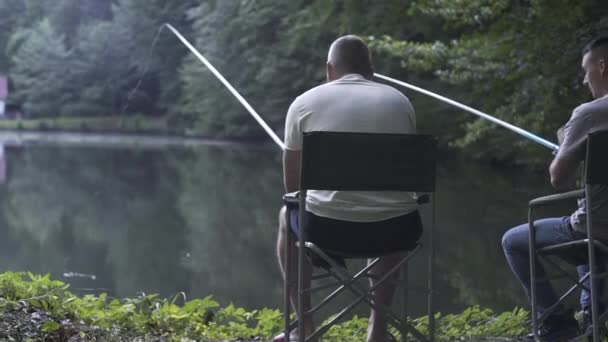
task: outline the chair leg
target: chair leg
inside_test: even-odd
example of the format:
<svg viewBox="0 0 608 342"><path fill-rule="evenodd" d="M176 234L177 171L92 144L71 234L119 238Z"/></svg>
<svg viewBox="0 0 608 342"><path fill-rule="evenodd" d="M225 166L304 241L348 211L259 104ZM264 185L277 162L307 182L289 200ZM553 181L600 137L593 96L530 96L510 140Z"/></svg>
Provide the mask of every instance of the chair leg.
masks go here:
<svg viewBox="0 0 608 342"><path fill-rule="evenodd" d="M370 287L367 291L351 281L350 275L340 271L340 267L321 250L316 247L312 244L308 244L311 249L334 267L328 270L337 280L341 281L343 285L357 296L357 299L354 301L332 319L314 332L312 336L317 336L323 333L332 325L340 319L359 303L364 302L376 310L383 310L392 322L392 324L400 330L405 330L410 332L414 337L420 341L428 341L427 337L423 335L418 331L407 323L407 321L402 321L399 316L394 314L388 306L373 301L371 294L378 286L387 281L389 277L402 268L419 249L418 247L412 251L396 265L389 270L381 277L377 281L375 285Z"/></svg>
<svg viewBox="0 0 608 342"><path fill-rule="evenodd" d="M435 257L435 246L434 233L436 221L436 196L433 194L431 203L432 207L431 222L428 232L428 251L429 255L428 260L428 277L427 302L428 326L428 338L430 342L434 342L435 338L435 327L434 304L433 297L434 299L434 279Z"/></svg>
<svg viewBox="0 0 608 342"><path fill-rule="evenodd" d="M597 269L595 253L594 233L592 223L592 213L590 209L587 216L587 230L588 246L590 274L590 292L592 311L592 320L593 342L600 342L599 329L599 311L597 293ZM592 208L590 194L590 190L587 185L585 190L586 203L588 204L588 208Z"/></svg>
<svg viewBox="0 0 608 342"><path fill-rule="evenodd" d="M408 304L408 264L403 264L401 271L401 279L400 284L403 286L402 291L402 314L403 320L407 322L408 314L407 308ZM401 331L401 342L406 342L407 338L407 331Z"/></svg>
<svg viewBox="0 0 608 342"><path fill-rule="evenodd" d="M291 328L291 321L290 317L291 313L291 297L290 295L294 289L292 285L293 280L291 276L293 271L291 268L293 250L292 250L294 241L289 231L288 227L284 239L284 244L283 248L285 264L284 285L284 333L286 337L290 336Z"/></svg>
<svg viewBox="0 0 608 342"><path fill-rule="evenodd" d="M299 242L298 247L298 268L297 301L298 338L298 342L306 342L306 338L305 317L306 311L304 308L304 300L305 285L304 280L305 244L306 238L305 223L304 219L305 217L306 199L307 191L303 189L300 194L299 201L299 209L298 214L299 218L300 232L298 239Z"/></svg>
<svg viewBox="0 0 608 342"><path fill-rule="evenodd" d="M305 325L304 327L305 318L304 320L305 311L303 307L304 303L303 293L305 287L303 279L304 257L304 248L300 245L298 248L298 273L297 280L298 278L297 291L297 309L298 331L298 342L305 342L306 340Z"/></svg>
<svg viewBox="0 0 608 342"><path fill-rule="evenodd" d="M531 317L534 340L537 341L538 339L538 334L536 304L536 259L535 236L535 230L534 223L532 219L532 208L529 208L529 215L528 219L529 223L529 248L530 270L530 288L531 310Z"/></svg>

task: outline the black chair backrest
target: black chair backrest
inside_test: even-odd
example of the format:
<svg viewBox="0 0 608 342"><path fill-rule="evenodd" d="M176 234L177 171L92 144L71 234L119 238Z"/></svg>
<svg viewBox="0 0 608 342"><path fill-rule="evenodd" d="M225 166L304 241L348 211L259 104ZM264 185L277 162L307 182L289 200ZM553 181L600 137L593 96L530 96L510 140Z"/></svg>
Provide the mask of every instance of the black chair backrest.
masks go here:
<svg viewBox="0 0 608 342"><path fill-rule="evenodd" d="M327 132L309 132L304 134L301 161L300 189L332 190L339 191L393 191L434 192L435 186L437 140L430 135Z"/></svg>
<svg viewBox="0 0 608 342"><path fill-rule="evenodd" d="M588 134L587 149L585 168L585 174L586 183L600 185L598 184L608 185L608 131L598 131Z"/></svg>

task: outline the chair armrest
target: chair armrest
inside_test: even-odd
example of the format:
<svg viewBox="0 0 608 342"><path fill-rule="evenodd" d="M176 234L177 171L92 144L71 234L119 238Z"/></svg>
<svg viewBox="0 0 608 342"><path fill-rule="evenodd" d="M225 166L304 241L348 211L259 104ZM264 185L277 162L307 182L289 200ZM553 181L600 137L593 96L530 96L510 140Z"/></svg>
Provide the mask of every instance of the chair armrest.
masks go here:
<svg viewBox="0 0 608 342"><path fill-rule="evenodd" d="M284 203L299 203L299 191L297 191L293 192L287 193L283 195L283 199Z"/></svg>
<svg viewBox="0 0 608 342"><path fill-rule="evenodd" d="M549 204L553 202L577 198L581 198L585 196L585 192L583 188L578 190L575 190L562 193L556 194L540 197L533 199L529 202L529 207L535 206Z"/></svg>

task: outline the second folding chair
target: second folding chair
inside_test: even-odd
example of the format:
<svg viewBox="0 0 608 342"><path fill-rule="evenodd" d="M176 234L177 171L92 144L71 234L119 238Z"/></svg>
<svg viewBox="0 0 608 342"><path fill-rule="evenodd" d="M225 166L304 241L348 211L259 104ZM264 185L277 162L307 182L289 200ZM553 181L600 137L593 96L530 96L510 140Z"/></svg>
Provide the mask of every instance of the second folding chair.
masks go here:
<svg viewBox="0 0 608 342"><path fill-rule="evenodd" d="M608 245L603 241L596 238L594 219L592 213L588 210L587 215L587 237L579 240L538 248L536 246L536 230L534 224L534 209L561 201L585 198L588 209L596 205L591 193L599 187L606 188L602 191L608 191L608 131L598 131L588 135L585 161L584 188L564 193L551 195L533 199L529 204L529 247L530 253L531 303L533 330L535 340L539 341L538 332L539 325L565 301L572 294L578 289L583 289L590 292L592 307L592 333L594 342L600 342L599 330L608 318L608 313L599 314L599 299L597 293L597 282L600 277L606 277L607 273L599 274L598 255L602 257L599 261L606 263L608 255ZM538 257L557 268L562 276L569 278L575 283L560 297L559 301L540 315L537 314L536 303L537 294L536 285L537 280L536 269L536 261ZM550 256L558 256L570 263L578 265L589 264L590 271L581 279L574 278L557 263L551 261ZM585 286L584 282L590 278L591 287Z"/></svg>

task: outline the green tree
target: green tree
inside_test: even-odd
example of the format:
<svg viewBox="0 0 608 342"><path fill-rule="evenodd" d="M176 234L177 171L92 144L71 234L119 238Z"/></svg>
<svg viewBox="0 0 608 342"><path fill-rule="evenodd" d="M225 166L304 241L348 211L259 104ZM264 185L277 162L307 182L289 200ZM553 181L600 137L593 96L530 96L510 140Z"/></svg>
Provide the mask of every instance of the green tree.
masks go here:
<svg viewBox="0 0 608 342"><path fill-rule="evenodd" d="M8 0L0 2L0 16L3 18L0 21L0 72L6 72L10 64L10 59L7 53L7 45L12 34L16 29L20 23L20 18L25 10L25 5L23 1L19 0Z"/></svg>
<svg viewBox="0 0 608 342"><path fill-rule="evenodd" d="M568 0L502 1L478 0L440 1L421 0L416 2L416 6L411 8L409 15L426 15L442 19L446 29L456 32L455 39L424 42L395 39L389 35L374 41L374 48L401 58L406 70L433 74L442 81L458 88L451 93L462 100L514 124L553 140L555 130L567 120L572 110L579 104L589 99L587 90L583 88L579 77L581 49L586 41L608 27L608 4L603 1L590 0L578 1ZM546 158L546 153L526 140L514 136L486 121L467 116L460 116L460 123L465 129L467 134L455 140L456 144L482 157L490 157L501 160L532 161Z"/></svg>
<svg viewBox="0 0 608 342"><path fill-rule="evenodd" d="M129 59L122 62L128 65L132 73L142 78L141 84L129 100L128 112L140 111L145 113L166 112L179 96L179 79L177 70L181 67L184 56L189 53L179 40L169 33L159 34L159 30L164 23L171 23L185 34L190 34L190 21L187 15L188 10L196 5L200 1L190 0L183 1L143 0L119 0L113 10L114 14L112 25L119 27L130 40ZM132 83L124 92L129 95L136 84Z"/></svg>
<svg viewBox="0 0 608 342"><path fill-rule="evenodd" d="M71 81L71 54L65 46L63 36L57 34L51 26L48 20L44 20L35 27L15 34L25 36L24 40L13 57L11 75L14 81L15 96L29 115L36 116L60 115L63 104L71 102L74 92L74 85Z"/></svg>
<svg viewBox="0 0 608 342"><path fill-rule="evenodd" d="M106 21L112 19L111 0L60 0L55 3L55 5L48 9L47 16L55 29L65 37L67 46L70 47L79 42L78 37L78 32L81 27L85 27L98 20L102 20Z"/></svg>
<svg viewBox="0 0 608 342"><path fill-rule="evenodd" d="M119 112L126 101L126 89L132 88L136 81L138 75L132 73L132 63L130 51L135 48L133 40L129 36L124 28L105 21L99 22L82 28L80 32L77 46L73 51L76 57L72 59L71 69L73 82L79 85L78 92L74 97L74 101L63 105L62 114L78 116L95 115L106 115Z"/></svg>
<svg viewBox="0 0 608 342"><path fill-rule="evenodd" d="M401 17L407 8L402 1L391 0L378 4L369 0L345 1L302 1L286 2L277 0L241 1L208 1L192 10L194 42L201 52L251 103L271 126L280 131L283 124L285 113L290 103L297 95L323 82L325 76L324 67L329 44L340 35L348 33L371 35L389 32L405 37L425 37L436 30L432 24L433 20L423 23L416 19L402 23ZM253 136L262 137L264 133L235 100L199 61L189 56L181 71L183 85L180 112L197 120L196 128L204 134L222 136ZM378 57L377 63L384 70L394 70L395 59Z"/></svg>

